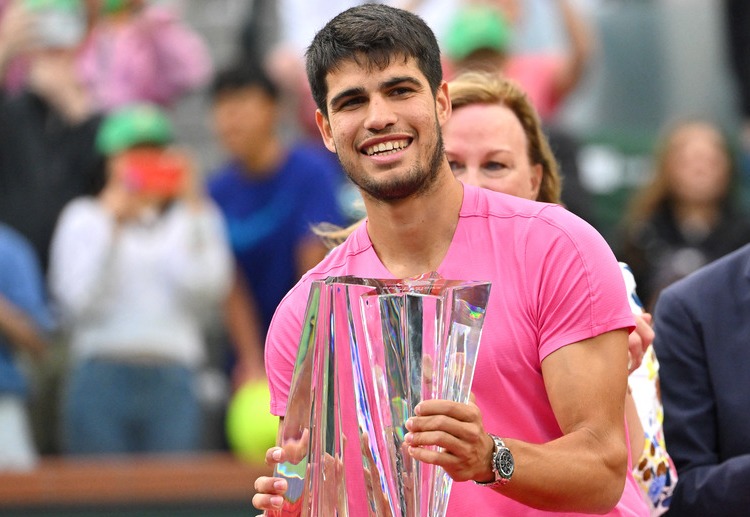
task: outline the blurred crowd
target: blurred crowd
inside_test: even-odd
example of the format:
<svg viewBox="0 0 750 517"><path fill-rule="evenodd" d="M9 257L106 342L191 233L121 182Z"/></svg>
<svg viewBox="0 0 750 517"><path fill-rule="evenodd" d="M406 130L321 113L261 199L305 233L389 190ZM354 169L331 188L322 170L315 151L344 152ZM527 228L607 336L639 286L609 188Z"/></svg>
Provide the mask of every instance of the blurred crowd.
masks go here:
<svg viewBox="0 0 750 517"><path fill-rule="evenodd" d="M218 61L203 34L188 22L182 9L189 0L0 0L0 468L32 469L42 454L146 453L227 448L222 415L234 392L245 384L264 381L263 346L265 333L277 304L300 277L327 253L327 246L312 229L323 222L343 227L362 218L358 194L320 139L304 67L304 50L316 30L339 11L358 3L352 0L255 0L244 3L242 22L231 26L232 53ZM664 287L750 242L750 221L743 191L750 176L750 44L742 21L750 17L743 1L724 2L727 62L739 99L734 127L691 112L664 122L645 147L641 182L630 189L616 228L605 228L599 217L601 196L588 187L580 169L586 139L561 121L560 114L595 68L602 38L591 18L592 9L617 2L570 0L393 0L383 2L417 12L433 28L443 48L446 80L472 69L508 77L523 89L538 112L561 174L563 204L606 234L617 257L630 265L645 309L650 312ZM222 160L210 165L179 137L174 120L189 96L198 95L208 107L206 119L191 121L209 129ZM560 38L541 38L551 23Z"/></svg>

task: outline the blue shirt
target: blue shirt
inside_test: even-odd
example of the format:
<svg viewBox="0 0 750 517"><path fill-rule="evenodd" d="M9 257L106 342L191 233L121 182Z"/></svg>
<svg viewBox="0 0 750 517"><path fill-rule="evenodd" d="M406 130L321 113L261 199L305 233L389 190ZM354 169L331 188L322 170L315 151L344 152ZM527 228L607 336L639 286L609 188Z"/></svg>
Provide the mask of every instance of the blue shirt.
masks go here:
<svg viewBox="0 0 750 517"><path fill-rule="evenodd" d="M44 283L38 258L27 240L8 226L0 224L0 295L18 309L31 318L41 331L50 331L54 325L45 297ZM14 348L4 334L0 331L0 393L13 393L24 396L27 390L27 383L14 359Z"/></svg>
<svg viewBox="0 0 750 517"><path fill-rule="evenodd" d="M283 297L294 285L298 278L296 259L296 250L301 241L312 236L311 227L323 221L341 225L346 223L336 196L344 178L339 168L322 154L321 146L297 145L290 150L284 162L277 171L261 178L254 177L245 171L244 166L236 161L227 162L208 181L208 191L224 215L232 249L240 269L248 282L257 303L264 332L268 327L277 306Z"/></svg>

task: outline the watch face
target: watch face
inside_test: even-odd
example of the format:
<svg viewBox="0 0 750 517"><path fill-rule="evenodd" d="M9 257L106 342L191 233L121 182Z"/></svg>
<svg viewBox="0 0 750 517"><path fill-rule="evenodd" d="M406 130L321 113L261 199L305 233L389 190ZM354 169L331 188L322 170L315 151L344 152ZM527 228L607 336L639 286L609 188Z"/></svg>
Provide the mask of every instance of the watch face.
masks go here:
<svg viewBox="0 0 750 517"><path fill-rule="evenodd" d="M500 476L506 479L510 479L514 471L514 460L512 455L508 449L504 448L499 451L496 460L496 469Z"/></svg>

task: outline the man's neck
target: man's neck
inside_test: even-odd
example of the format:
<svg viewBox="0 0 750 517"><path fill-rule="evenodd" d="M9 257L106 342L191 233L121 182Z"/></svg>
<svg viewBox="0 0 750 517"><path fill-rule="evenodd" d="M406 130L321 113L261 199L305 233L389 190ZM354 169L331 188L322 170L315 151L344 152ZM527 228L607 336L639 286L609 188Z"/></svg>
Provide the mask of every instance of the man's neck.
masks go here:
<svg viewBox="0 0 750 517"><path fill-rule="evenodd" d="M368 234L378 256L386 268L397 278L411 277L435 270L440 266L450 246L458 221L458 217L463 198L463 187L448 170L429 191L395 203L387 203L370 200L365 200L368 216Z"/></svg>

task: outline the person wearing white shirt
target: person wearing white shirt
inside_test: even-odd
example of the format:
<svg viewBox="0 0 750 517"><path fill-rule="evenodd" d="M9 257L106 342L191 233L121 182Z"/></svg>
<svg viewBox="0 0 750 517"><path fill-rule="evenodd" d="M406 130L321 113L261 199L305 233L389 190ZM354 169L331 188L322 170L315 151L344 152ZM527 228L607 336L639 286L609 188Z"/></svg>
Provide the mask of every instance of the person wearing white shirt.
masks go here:
<svg viewBox="0 0 750 517"><path fill-rule="evenodd" d="M200 444L200 408L195 389L197 371L206 358L204 335L205 315L217 307L227 295L231 272L231 257L219 211L200 191L189 160L181 152L167 148L172 141L172 129L166 116L152 105L134 105L115 112L103 121L96 144L106 157L107 183L97 197L80 197L70 202L62 212L53 238L50 268L50 288L68 333L72 363L63 403L63 446L71 454L194 451Z"/></svg>

